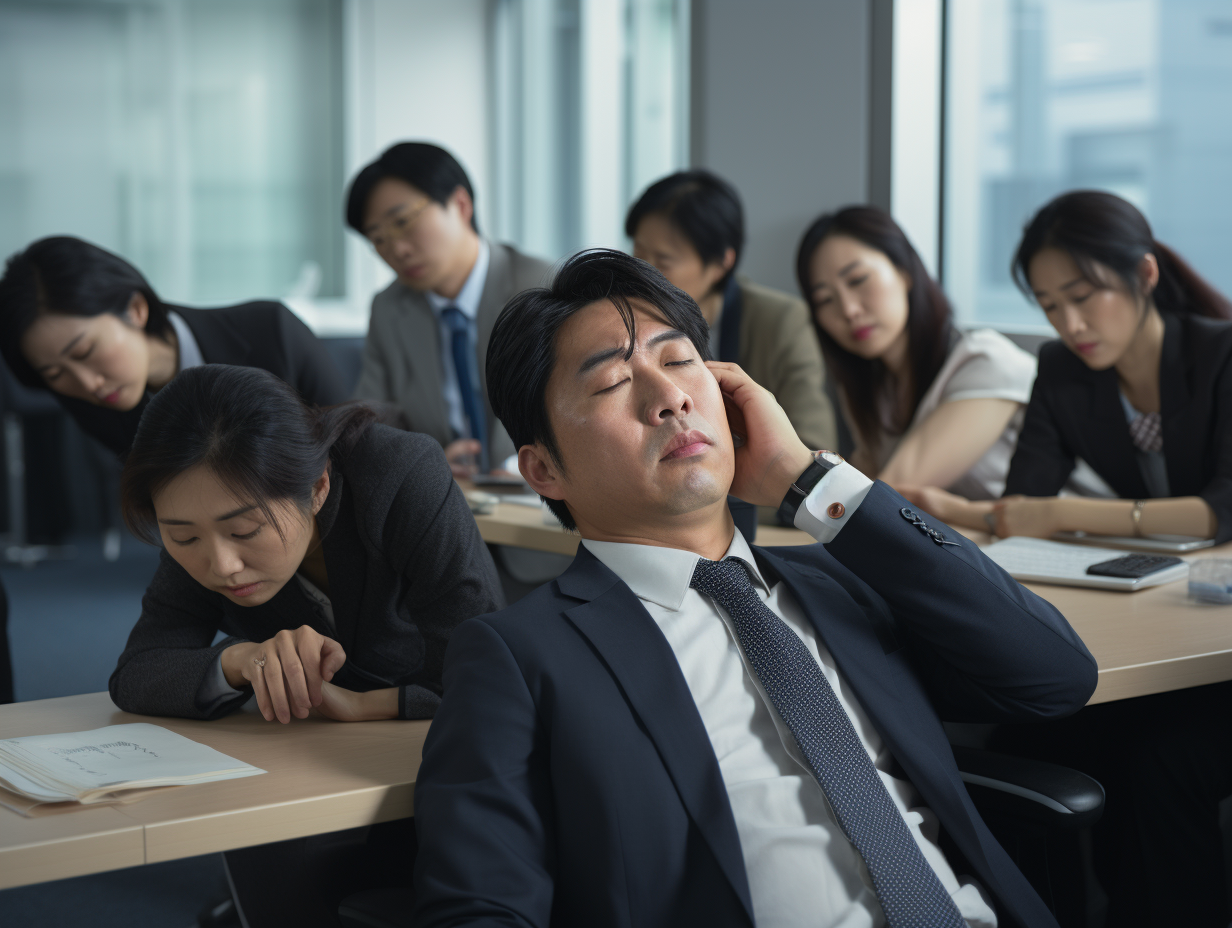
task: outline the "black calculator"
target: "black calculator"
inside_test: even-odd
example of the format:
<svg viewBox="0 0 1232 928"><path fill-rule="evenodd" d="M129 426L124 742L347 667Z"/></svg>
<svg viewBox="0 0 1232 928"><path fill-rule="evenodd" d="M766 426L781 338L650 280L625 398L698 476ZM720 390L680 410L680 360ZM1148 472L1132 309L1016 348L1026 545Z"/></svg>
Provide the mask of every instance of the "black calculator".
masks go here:
<svg viewBox="0 0 1232 928"><path fill-rule="evenodd" d="M1130 554L1087 566L1086 574L1123 578L1137 579L1174 565L1182 563L1182 559L1174 556L1139 554Z"/></svg>

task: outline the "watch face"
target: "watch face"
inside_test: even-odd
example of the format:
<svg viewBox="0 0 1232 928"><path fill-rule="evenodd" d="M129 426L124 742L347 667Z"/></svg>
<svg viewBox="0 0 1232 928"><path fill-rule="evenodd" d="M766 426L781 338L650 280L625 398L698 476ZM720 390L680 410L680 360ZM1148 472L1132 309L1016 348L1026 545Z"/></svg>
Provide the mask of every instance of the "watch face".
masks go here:
<svg viewBox="0 0 1232 928"><path fill-rule="evenodd" d="M820 450L816 453L815 457L818 462L828 464L831 468L845 462L843 457L837 453L826 450Z"/></svg>

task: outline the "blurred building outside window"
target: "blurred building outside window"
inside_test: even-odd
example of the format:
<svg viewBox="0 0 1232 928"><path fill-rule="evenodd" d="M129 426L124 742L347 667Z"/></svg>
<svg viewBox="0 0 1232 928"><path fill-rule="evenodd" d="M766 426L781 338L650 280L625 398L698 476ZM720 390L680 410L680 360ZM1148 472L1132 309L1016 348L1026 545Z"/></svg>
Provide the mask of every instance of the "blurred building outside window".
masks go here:
<svg viewBox="0 0 1232 928"><path fill-rule="evenodd" d="M142 271L165 300L215 306L260 297L342 298L346 292L340 210L343 180L342 0L209 0L0 0L0 171L0 251L6 256L47 235L70 233L123 255Z"/></svg>
<svg viewBox="0 0 1232 928"><path fill-rule="evenodd" d="M1225 294L1232 294L1232 21L1232 1L1213 0L947 0L942 242L942 279L962 322L1051 333L1042 313L1016 290L1010 278L1010 261L1024 224L1041 205L1063 191L1079 188L1105 189L1128 199L1147 215L1158 239L1174 247Z"/></svg>
<svg viewBox="0 0 1232 928"><path fill-rule="evenodd" d="M529 253L555 259L590 246L627 247L622 225L627 207L650 182L687 165L689 0L496 0L492 18L492 128L494 189L494 237L513 242Z"/></svg>
<svg viewBox="0 0 1232 928"><path fill-rule="evenodd" d="M451 120L440 121L440 107L480 107L491 165L475 177L485 233L553 261L586 245L624 246L623 217L629 203L649 182L687 164L689 0L497 0L450 10L447 27L424 2L402 8L375 0L0 0L0 222L0 258L46 235L71 233L132 260L167 301L216 306L254 298L283 299L321 333L363 334L371 297L392 275L342 223L342 201L348 177L393 139L423 138L456 150L475 141L449 138ZM413 95L427 68L452 60L460 33L435 34L466 24L470 58L486 69L487 95L447 79L431 83L436 116L431 128L416 125L424 111ZM401 92L407 105L373 130L373 96ZM395 41L374 31L392 15L406 34Z"/></svg>

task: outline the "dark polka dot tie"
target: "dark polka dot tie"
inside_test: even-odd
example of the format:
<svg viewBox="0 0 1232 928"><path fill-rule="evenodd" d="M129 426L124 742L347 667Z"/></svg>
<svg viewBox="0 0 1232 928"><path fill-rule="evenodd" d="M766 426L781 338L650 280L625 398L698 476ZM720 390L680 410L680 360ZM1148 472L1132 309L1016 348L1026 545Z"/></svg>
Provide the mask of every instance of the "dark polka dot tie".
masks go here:
<svg viewBox="0 0 1232 928"><path fill-rule="evenodd" d="M847 714L819 666L803 642L757 595L744 562L731 558L716 562L700 558L690 584L728 612L744 652L773 704L791 732L825 793L839 825L865 861L890 928L965 928L966 923L917 844L874 767Z"/></svg>

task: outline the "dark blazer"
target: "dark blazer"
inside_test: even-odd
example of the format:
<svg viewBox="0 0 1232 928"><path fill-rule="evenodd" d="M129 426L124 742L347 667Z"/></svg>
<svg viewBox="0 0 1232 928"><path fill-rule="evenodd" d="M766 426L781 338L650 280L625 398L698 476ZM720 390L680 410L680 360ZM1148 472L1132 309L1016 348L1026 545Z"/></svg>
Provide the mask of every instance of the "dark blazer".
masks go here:
<svg viewBox="0 0 1232 928"><path fill-rule="evenodd" d="M427 738L416 788L416 817L420 848L415 872L417 925L751 926L754 922L739 837L713 748L671 647L634 593L583 546L567 572L504 611L468 621L456 630L446 655L443 701ZM1059 612L1003 572L970 543L939 546L899 514L906 501L879 481L832 544L753 550L764 573L789 587L897 760L963 856L955 871L974 873L1008 916L1001 924L1055 928L1056 922L976 813L959 774L940 720L988 721L1054 718L1075 712L1096 688L1096 663Z"/></svg>
<svg viewBox="0 0 1232 928"><path fill-rule="evenodd" d="M1080 456L1124 499L1150 498L1126 422L1115 369L1093 371L1058 340L1041 347L1038 372L1008 475L1005 493L1052 497L1062 488ZM1163 448L1171 497L1201 496L1217 517L1216 543L1232 540L1232 322L1164 313L1165 333L1160 365L1160 389Z"/></svg>
<svg viewBox="0 0 1232 928"><path fill-rule="evenodd" d="M196 339L205 362L266 369L294 387L306 402L323 406L338 403L349 398L341 376L321 341L281 302L257 301L229 307L205 309L168 305L167 309L182 316ZM127 411L111 410L85 401L53 394L83 430L121 457L126 456L135 436L138 423L150 396L149 391L134 409Z"/></svg>
<svg viewBox="0 0 1232 928"><path fill-rule="evenodd" d="M439 445L425 436L372 424L349 452L332 460L330 494L316 518L322 536L336 628L333 634L299 583L292 578L268 603L247 608L201 586L166 553L143 599L142 611L109 682L111 697L122 710L144 714L213 719L236 709L251 695L247 692L209 714L199 708L194 697L220 651L241 640L264 641L280 631L307 624L340 642L348 659L332 682L355 691L401 686L400 707L402 718L431 718L439 701L442 662L449 636L462 620L502 607L503 596L493 563L459 487L454 482ZM219 629L228 637L212 645Z"/></svg>
<svg viewBox="0 0 1232 928"><path fill-rule="evenodd" d="M441 336L436 313L425 295L396 281L374 297L359 383L354 394L357 398L394 404L406 414L413 430L430 435L444 446L454 439L442 390ZM489 242L490 262L478 309L476 356L480 380L480 392L486 405L491 464L495 467L517 451L488 403L485 360L488 343L496 318L510 298L525 289L547 285L551 265L504 244Z"/></svg>

